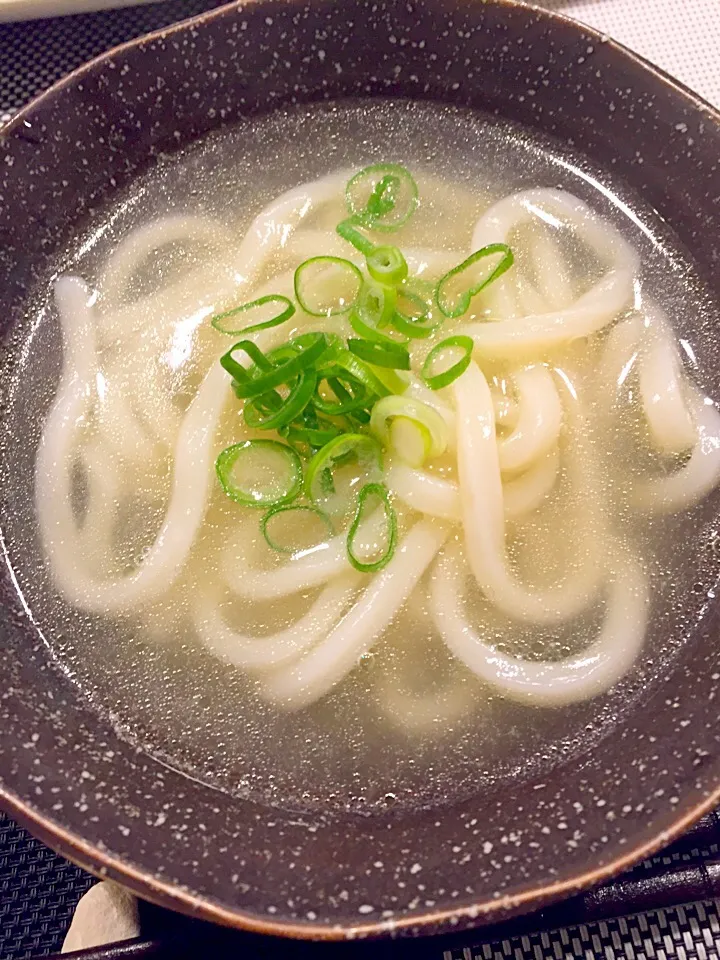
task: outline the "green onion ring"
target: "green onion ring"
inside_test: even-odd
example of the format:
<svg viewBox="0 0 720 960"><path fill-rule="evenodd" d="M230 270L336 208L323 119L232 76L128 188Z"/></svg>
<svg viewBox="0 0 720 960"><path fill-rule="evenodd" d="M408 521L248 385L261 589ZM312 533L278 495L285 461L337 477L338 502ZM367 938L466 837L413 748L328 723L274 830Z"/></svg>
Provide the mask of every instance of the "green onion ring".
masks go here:
<svg viewBox="0 0 720 960"><path fill-rule="evenodd" d="M243 412L245 423L252 429L262 429L266 430L277 429L290 423L300 415L312 399L317 383L315 370L302 370L284 401L277 393L268 391L247 401Z"/></svg>
<svg viewBox="0 0 720 960"><path fill-rule="evenodd" d="M337 225L336 231L340 237L349 243L365 256L369 255L374 249L374 243L356 228L363 225L362 218L350 217Z"/></svg>
<svg viewBox="0 0 720 960"><path fill-rule="evenodd" d="M318 516L325 524L329 537L333 537L336 533L330 517L323 511L314 505L303 505L281 504L273 507L263 516L260 522L261 533L269 546L278 552L289 554L294 554L300 552L281 545L274 540L268 531L268 525L273 518L283 513L304 511Z"/></svg>
<svg viewBox="0 0 720 960"><path fill-rule="evenodd" d="M394 207L396 202L392 194L401 187L401 182L397 176L393 174L386 174L374 186L366 204L365 211L365 215L374 218L382 216L390 212Z"/></svg>
<svg viewBox="0 0 720 960"><path fill-rule="evenodd" d="M352 353L367 363L384 368L406 370L410 370L410 357L407 348L400 344L389 342L380 343L376 341L356 339L349 339L347 342L348 348Z"/></svg>
<svg viewBox="0 0 720 960"><path fill-rule="evenodd" d="M403 282L408 277L408 265L400 249L395 246L377 246L366 258L368 273L378 283L394 287Z"/></svg>
<svg viewBox="0 0 720 960"><path fill-rule="evenodd" d="M416 182L408 170L403 165L388 163L381 163L368 166L358 172L348 183L346 189L346 203L351 216L360 217L368 227L379 231L392 232L407 222L418 207L418 190ZM363 203L357 196L366 187L371 187L367 200ZM406 194L404 203L399 205L400 196L403 192ZM392 206L388 209L388 202L392 200Z"/></svg>
<svg viewBox="0 0 720 960"><path fill-rule="evenodd" d="M429 353L423 365L421 376L428 387L433 390L437 390L447 386L464 373L471 361L474 344L471 337L463 335L448 337L436 345ZM431 374L432 365L439 352L452 347L458 347L465 351L463 357L445 371L435 375Z"/></svg>
<svg viewBox="0 0 720 960"><path fill-rule="evenodd" d="M236 382L240 383L251 380L252 374L252 367L246 368L235 360L233 356L235 352L244 352L259 370L268 371L272 369L272 365L254 342L250 340L244 340L236 343L220 358L220 364Z"/></svg>
<svg viewBox="0 0 720 960"><path fill-rule="evenodd" d="M232 335L244 334L277 326L285 322L295 314L296 310L294 305L290 299L281 295L272 294L257 299L212 317L211 325L221 333ZM256 310L270 303L276 303L282 310L270 319L239 328L229 327L227 322L230 318Z"/></svg>
<svg viewBox="0 0 720 960"><path fill-rule="evenodd" d="M378 473L382 470L382 447L375 438L365 434L347 433L339 436L328 443L314 455L307 467L304 482L306 496L315 503L321 501L322 491L318 489L323 483L333 489L332 472L338 461L345 462L349 456L354 455L373 463Z"/></svg>
<svg viewBox="0 0 720 960"><path fill-rule="evenodd" d="M444 323L443 318L435 319L431 316L432 306L432 293L429 300L424 298L421 294L411 290L406 290L399 288L397 301L394 314L391 322L394 329L408 339L424 339L429 337ZM420 311L417 315L411 315L402 308L403 302L416 305Z"/></svg>
<svg viewBox="0 0 720 960"><path fill-rule="evenodd" d="M323 333L309 333L293 339L287 344L264 357L252 341L241 341L233 346L230 351L221 358L221 364L228 370L227 358L236 350L242 350L252 357L261 369L261 373L253 374L252 369L247 370L233 360L231 361L241 372L240 376L233 370L235 394L240 398L253 398L294 380L305 370L313 369L317 364L331 349L330 343ZM289 358L282 363L275 364L271 361L285 356ZM257 353L262 359L264 367L257 360Z"/></svg>
<svg viewBox="0 0 720 960"><path fill-rule="evenodd" d="M218 456L215 463L217 477L226 495L234 501L245 506L258 507L269 507L290 502L299 494L302 486L302 466L298 454L290 447L277 441L268 439L242 441L225 448ZM259 452L281 455L287 470L285 482L281 483L277 469L273 469L273 478L277 483L279 491L265 494L261 488L243 487L233 480L232 475L239 462Z"/></svg>
<svg viewBox="0 0 720 960"><path fill-rule="evenodd" d="M370 406L372 401L365 386L341 368L333 370L322 371L322 380L318 380L318 384L313 402L314 408L327 416L341 416ZM333 402L320 395L319 386L324 379L335 395L337 402ZM346 389L345 384L351 389Z"/></svg>
<svg viewBox="0 0 720 960"><path fill-rule="evenodd" d="M395 512L391 504L388 491L384 484L378 483L368 483L360 490L357 500L357 508L347 536L347 552L348 558L353 567L361 572L375 572L382 569L388 564L395 552L397 541L397 520ZM387 548L384 554L377 560L373 562L363 562L354 554L354 540L367 508L366 501L371 497L377 497L381 500L387 523Z"/></svg>
<svg viewBox="0 0 720 960"><path fill-rule="evenodd" d="M300 306L307 314L317 317L340 315L348 312L356 302L363 282L362 274L359 268L349 260L343 258L331 256L318 256L309 259L300 264L297 268L294 275L294 288L296 298ZM309 296L313 283L311 277L314 270L321 266L328 267L334 267L352 275L356 288L352 297L346 301L342 297L336 305L325 308L318 307L317 303L310 303Z"/></svg>
<svg viewBox="0 0 720 960"><path fill-rule="evenodd" d="M389 389L368 364L364 362L347 349L341 349L336 352L333 358L334 362L345 370L366 387L370 394L378 396L386 396L394 391Z"/></svg>
<svg viewBox="0 0 720 960"><path fill-rule="evenodd" d="M513 253L508 245L503 243L491 243L477 251L456 267L443 276L438 283L435 298L440 311L447 317L452 319L460 317L469 309L472 298L500 277L513 265L514 259ZM483 280L460 294L455 307L450 306L444 294L444 289L452 279L467 271L476 263L484 258L498 254L502 255L498 264L492 272Z"/></svg>

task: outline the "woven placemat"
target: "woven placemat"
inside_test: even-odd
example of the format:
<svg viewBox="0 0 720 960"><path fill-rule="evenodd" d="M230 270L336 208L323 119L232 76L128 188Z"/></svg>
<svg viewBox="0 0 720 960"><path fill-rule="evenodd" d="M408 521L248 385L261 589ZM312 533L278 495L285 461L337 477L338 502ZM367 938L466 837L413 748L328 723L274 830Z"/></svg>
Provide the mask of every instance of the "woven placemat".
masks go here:
<svg viewBox="0 0 720 960"><path fill-rule="evenodd" d="M720 820L712 815L677 846L639 866L626 877L588 896L494 930L466 936L462 941L426 940L391 948L394 956L403 953L455 960L689 960L720 959L720 910L714 897L720 892ZM167 0L161 3L102 13L0 26L0 122L68 71L112 46L220 4L217 0ZM46 956L59 949L77 901L94 880L56 854L0 813L0 960ZM715 53L720 35L720 0L545 0L545 6L572 14L626 42L671 71L714 102L720 101L720 57ZM203 957L241 956L245 958L323 952L319 947L298 947L250 937L230 938L223 932L212 933L197 924L190 926L165 912L149 911L146 924L147 943L137 945L136 957ZM376 946L365 950L375 958L384 951ZM182 935L172 939L173 928L182 928Z"/></svg>

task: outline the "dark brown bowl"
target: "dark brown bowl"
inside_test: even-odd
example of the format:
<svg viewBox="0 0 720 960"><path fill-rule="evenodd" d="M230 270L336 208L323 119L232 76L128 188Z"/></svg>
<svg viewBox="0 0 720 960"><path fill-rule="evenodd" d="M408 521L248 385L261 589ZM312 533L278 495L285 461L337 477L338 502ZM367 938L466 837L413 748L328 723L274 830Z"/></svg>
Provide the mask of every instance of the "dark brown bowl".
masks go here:
<svg viewBox="0 0 720 960"><path fill-rule="evenodd" d="M540 906L616 873L675 836L720 798L720 756L716 698L720 687L716 602L681 648L665 675L592 749L561 764L547 777L531 778L439 809L366 818L347 814L301 816L227 797L160 764L122 741L52 661L13 585L8 566L3 573L2 656L0 660L0 770L3 805L49 844L97 874L116 878L150 900L234 926L298 937L340 938L392 932L426 933L474 925ZM719 114L679 85L610 40L574 22L506 0L262 0L256 3L234 4L117 49L69 76L16 117L0 136L0 315L6 336L24 321L25 307L48 263L88 216L157 156L233 119L287 102L370 95L433 99L482 108L559 138L613 171L660 213L693 255L698 272L720 300L716 242L720 233ZM5 469L12 468L12 450L5 450Z"/></svg>

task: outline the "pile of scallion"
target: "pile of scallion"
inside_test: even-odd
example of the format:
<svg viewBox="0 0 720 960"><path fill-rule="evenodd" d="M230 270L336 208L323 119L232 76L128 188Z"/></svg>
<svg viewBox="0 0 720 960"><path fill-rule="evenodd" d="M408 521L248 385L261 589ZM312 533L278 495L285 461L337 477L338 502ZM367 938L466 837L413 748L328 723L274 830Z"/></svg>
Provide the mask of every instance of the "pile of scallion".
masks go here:
<svg viewBox="0 0 720 960"><path fill-rule="evenodd" d="M235 336L287 323L299 308L310 317L347 316L355 337L345 339L333 332L306 332L265 353L250 339L239 339L220 359L238 398L244 402L243 418L250 429L273 431L277 438L246 440L224 449L216 460L216 473L227 496L245 506L264 509L260 527L269 545L280 552L296 552L281 541L279 532L292 514L315 523L322 541L335 534L335 524L352 513L347 536L347 553L352 566L363 572L380 570L390 561L396 547L397 521L383 477L383 450L391 446L396 455L414 466L445 451L447 426L431 405L403 396L408 384L402 373L410 370L409 341L437 336L445 320L459 318L469 310L472 298L511 267L514 255L506 244L491 244L480 249L433 284L408 274L408 265L399 247L375 242L372 235L392 233L408 222L418 207L418 187L408 169L396 164L376 164L363 169L346 184L347 218L337 226L337 233L365 257L364 271L348 259L326 256L310 258L297 267L294 277L295 302L282 295L265 296L212 318L212 325L221 332ZM449 386L469 365L474 344L468 336L451 336L437 341L426 357L420 376L430 390ZM358 557L356 538L365 518L372 514L383 518L381 555Z"/></svg>

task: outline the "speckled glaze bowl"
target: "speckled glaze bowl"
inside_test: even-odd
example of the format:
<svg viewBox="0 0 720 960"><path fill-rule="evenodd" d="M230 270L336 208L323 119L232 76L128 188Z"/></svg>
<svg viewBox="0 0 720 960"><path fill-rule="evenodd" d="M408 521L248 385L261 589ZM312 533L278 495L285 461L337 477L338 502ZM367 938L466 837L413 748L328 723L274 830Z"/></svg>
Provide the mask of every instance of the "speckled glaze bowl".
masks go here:
<svg viewBox="0 0 720 960"><path fill-rule="evenodd" d="M549 778L521 783L434 810L372 817L299 815L230 798L163 766L120 740L54 664L4 569L0 670L0 772L2 805L51 845L96 874L116 878L148 899L230 925L298 937L345 938L394 932L425 933L469 926L540 906L616 873L664 843L720 799L720 731L716 698L720 685L717 614L711 609L685 644L657 693L588 754L568 761ZM568 20L507 0L261 0L227 7L120 48L74 73L16 117L0 137L0 321L7 338L54 251L62 247L88 214L159 155L245 113L270 111L279 103L360 95L426 98L483 108L558 137L623 178L669 221L715 295L720 298L716 240L720 234L720 124L716 111L615 43Z"/></svg>

